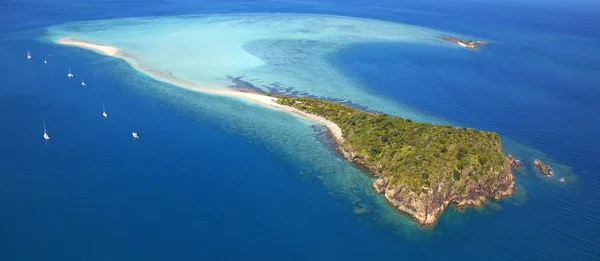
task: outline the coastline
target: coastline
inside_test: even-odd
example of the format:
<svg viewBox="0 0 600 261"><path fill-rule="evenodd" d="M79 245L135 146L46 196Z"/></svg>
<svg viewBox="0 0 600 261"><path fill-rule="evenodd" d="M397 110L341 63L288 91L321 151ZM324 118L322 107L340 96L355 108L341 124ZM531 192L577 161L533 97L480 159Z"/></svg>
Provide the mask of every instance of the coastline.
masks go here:
<svg viewBox="0 0 600 261"><path fill-rule="evenodd" d="M327 116L333 122L339 124L348 135L346 141L337 143L337 149L348 161L356 163L366 168L375 179L371 186L377 193L382 195L388 204L401 213L411 217L422 226L430 226L435 224L440 216L449 205L455 205L459 210L467 206L479 207L489 200L499 200L504 197L512 195L515 191L515 178L511 171L515 166L514 157L503 154L498 133L455 128L448 132L448 127L429 123L414 123L403 118L362 111L343 104L313 98L281 96L277 102L311 113ZM409 159L421 156L432 151L410 152L404 155L404 149L407 145L425 148L436 145L418 143L413 143L415 136L410 134L411 129L423 128L423 132L413 132L419 135L440 135L451 144L445 152L442 152L435 157L449 159L445 156L457 157L460 153L467 154L467 158L477 157L477 162L459 167L461 161L435 165L437 170L424 172L404 160L393 163L398 158ZM376 132L379 141L373 141L373 131L391 125L404 130L404 134L389 132ZM479 151L475 154L454 149L454 152L445 153L461 145L461 141ZM500 160L489 165L489 170L482 168L482 161L491 162L494 156L499 156ZM388 148L389 158L372 149ZM466 132L476 138L465 141L461 138ZM397 175L399 167L406 169L401 178ZM449 177L448 170L457 167ZM393 149L386 144L394 144ZM456 136L455 132L463 132ZM419 165L427 161L427 157ZM362 123L355 121L360 118ZM487 145L487 149L481 147Z"/></svg>
<svg viewBox="0 0 600 261"><path fill-rule="evenodd" d="M214 88L203 87L198 85L172 76L170 72L162 72L150 69L140 65L132 58L126 54L120 49L113 46L101 45L74 39L70 37L62 37L53 41L58 44L73 46L93 51L103 55L109 56L122 59L127 62L137 70L157 80L190 90L209 94L239 98L267 107L287 112L301 117L328 128L337 144L341 144L344 140L341 130L339 126L323 117L316 115L304 112L293 107L280 104L276 102L277 98L261 94L249 92L244 92L224 89L220 86L213 86Z"/></svg>
<svg viewBox="0 0 600 261"><path fill-rule="evenodd" d="M455 204L460 210L466 206L479 207L489 199L498 200L514 193L514 176L510 172L511 167L504 168L501 172L509 173L507 176L486 179L479 182L470 182L465 193L449 192L444 192L444 188L452 185L440 180L429 189L427 193L415 193L402 186L395 186L391 179L374 170L355 150L346 143L341 129L336 123L321 116L298 109L290 105L285 105L278 102L278 98L254 92L230 90L223 86L206 84L197 84L175 77L169 71L159 71L139 64L135 59L116 47L95 44L70 38L59 38L53 42L91 50L100 54L123 59L137 70L156 80L171 84L186 89L203 93L238 98L266 107L283 111L306 119L314 123L325 126L331 134L338 150L344 158L351 162L355 162L369 169L370 174L375 178L371 186L378 194L382 194L387 203L401 213L406 214L423 226L430 226L435 224L442 213L450 204ZM486 182L500 184L495 188L485 188L482 184Z"/></svg>

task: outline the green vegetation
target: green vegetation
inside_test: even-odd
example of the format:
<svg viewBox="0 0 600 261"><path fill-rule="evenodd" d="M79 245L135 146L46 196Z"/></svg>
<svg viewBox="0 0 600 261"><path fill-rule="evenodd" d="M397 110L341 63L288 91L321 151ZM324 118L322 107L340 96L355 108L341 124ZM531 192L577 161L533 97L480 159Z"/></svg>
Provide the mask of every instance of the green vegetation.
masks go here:
<svg viewBox="0 0 600 261"><path fill-rule="evenodd" d="M492 132L425 123L414 122L410 120L379 113L371 113L363 111L338 103L334 102L302 97L297 98L280 96L276 102L296 108L309 113L321 116L337 124L341 129L345 140L344 147L359 154L361 162L379 175L391 178L393 184L405 184L412 191L421 191L442 180L458 185L457 189L465 189L460 185L466 183L466 179L476 180L485 175L497 175L504 167L506 163L501 148L499 135Z"/></svg>

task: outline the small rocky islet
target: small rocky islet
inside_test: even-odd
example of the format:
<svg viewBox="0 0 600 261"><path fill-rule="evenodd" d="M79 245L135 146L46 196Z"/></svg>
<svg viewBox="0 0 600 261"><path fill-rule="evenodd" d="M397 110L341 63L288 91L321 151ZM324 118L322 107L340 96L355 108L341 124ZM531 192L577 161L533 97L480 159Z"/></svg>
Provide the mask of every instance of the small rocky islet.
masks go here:
<svg viewBox="0 0 600 261"><path fill-rule="evenodd" d="M547 176L551 176L554 174L551 167L540 160L538 159L537 159L532 162L532 165L537 169L543 174Z"/></svg>
<svg viewBox="0 0 600 261"><path fill-rule="evenodd" d="M440 39L457 44L463 47L474 50L478 50L479 49L479 45L483 45L487 44L487 42L479 40L476 41L458 38L457 37L445 36L441 36Z"/></svg>
<svg viewBox="0 0 600 261"><path fill-rule="evenodd" d="M449 204L455 204L459 208L466 206L480 206L489 199L497 200L513 194L515 189L514 177L511 172L512 168L518 168L520 162L510 155L503 155L499 134L493 132L418 122L382 113L362 111L340 103L311 98L299 97L278 96L276 102L312 114L323 117L339 126L344 139L336 142L338 149L347 160L358 163L368 168L376 179L372 185L373 189L384 196L388 203L401 212L409 215L422 225L433 225Z"/></svg>

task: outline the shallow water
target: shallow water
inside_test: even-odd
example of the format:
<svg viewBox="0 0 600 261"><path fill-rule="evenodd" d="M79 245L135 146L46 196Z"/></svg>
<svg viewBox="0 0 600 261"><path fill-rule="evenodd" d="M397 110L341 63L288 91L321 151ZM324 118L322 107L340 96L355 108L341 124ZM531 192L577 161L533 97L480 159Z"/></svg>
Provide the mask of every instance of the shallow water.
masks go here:
<svg viewBox="0 0 600 261"><path fill-rule="evenodd" d="M227 260L250 259L272 260L341 259L464 259L466 254L456 250L469 246L469 256L475 259L553 259L592 260L600 257L597 246L599 205L596 184L598 146L594 141L598 128L597 58L592 51L599 38L583 30L572 30L569 36L559 27L542 27L538 20L525 24L517 17L496 22L474 4L472 11L440 5L407 6L378 2L347 7L335 2L312 4L302 2L214 3L199 6L181 3L175 8L152 2L133 10L124 2L82 3L69 7L56 3L36 6L11 4L5 11L29 9L2 17L11 26L2 31L0 77L6 81L0 88L0 109L7 113L0 129L3 167L0 177L0 206L6 210L0 218L0 260ZM124 62L85 50L37 41L45 32L37 28L69 21L188 13L226 13L206 20L213 37L231 39L230 45L217 46L215 42L197 41L202 49L165 49L163 45L182 44L165 38L153 44L134 41L156 37L144 30L169 31L178 18L154 19L142 29L119 31L120 19L85 24L113 26L114 39L80 26L77 37L118 45L153 66L192 80L228 84L225 75L240 76L262 88L277 86L314 95L348 100L362 106L412 118L488 129L501 133L505 150L527 162L538 157L551 163L558 177L544 178L527 166L517 174L518 195L461 213L449 208L435 227L423 229L391 209L369 187L371 180L363 171L343 160L331 147L323 128L294 116L235 99L196 93L147 78ZM432 30L357 19L332 18L335 23L352 23L354 30L344 27L322 33L307 33L305 25L331 16L303 15L304 22L268 29L248 23L248 17L261 17L254 22L265 25L296 14L263 14L277 12L337 14L408 23L436 28ZM426 38L442 30L481 37L492 42L480 52L471 52ZM41 117L45 117L52 141L41 140ZM385 28L411 32L410 39L382 33ZM66 65L72 66L76 79L66 79ZM564 19L573 28L585 28L584 23ZM101 102L107 104L108 120L101 117ZM483 23L473 30L465 16ZM45 10L34 19L25 19L33 10ZM28 61L23 57L25 49L30 49L35 59ZM78 77L84 76L89 87L81 88ZM138 131L141 139L133 141L128 133ZM46 66L41 61L44 53L52 53ZM185 58L174 64L170 58L174 54ZM511 8L515 17L527 7ZM253 16L229 13L263 12ZM537 16L557 14L546 10ZM234 20L239 31L230 31ZM252 35L259 30L269 37ZM384 39L384 43L367 40L374 38ZM310 37L293 39L299 33ZM566 175L566 184L556 180ZM364 29L347 38L357 28ZM218 55L229 59L209 59ZM506 11L497 16L511 17ZM573 48L557 47L569 43ZM76 7L77 14L66 12Z"/></svg>
<svg viewBox="0 0 600 261"><path fill-rule="evenodd" d="M445 46L434 38L445 33L409 25L357 18L326 15L292 14L229 14L225 15L212 15L119 19L83 22L50 27L47 38L51 40L66 36L103 45L116 46L139 64L160 72L169 72L176 78L184 79L199 85L217 85L226 86L232 84L227 76L244 77L243 80L260 88L277 92L296 92L351 101L374 109L422 120L419 114L390 100L374 96L353 82L326 61L327 56L352 45L374 42L392 42L399 43L414 42Z"/></svg>

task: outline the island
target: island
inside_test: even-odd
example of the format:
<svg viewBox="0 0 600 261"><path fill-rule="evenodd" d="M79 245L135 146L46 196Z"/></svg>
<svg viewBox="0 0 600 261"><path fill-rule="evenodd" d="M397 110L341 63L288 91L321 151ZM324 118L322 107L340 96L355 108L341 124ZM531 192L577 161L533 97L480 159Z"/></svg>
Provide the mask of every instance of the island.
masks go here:
<svg viewBox="0 0 600 261"><path fill-rule="evenodd" d="M459 208L466 206L479 206L490 198L497 199L510 195L514 192L514 177L511 172L511 166L516 162L511 158L511 162L503 155L499 134L471 129L417 122L381 113L364 111L336 102L310 98L282 96L274 97L255 88L251 88L238 81L239 88L232 90L206 84L199 84L179 78L173 73L153 69L148 66L140 66L135 56L126 53L116 47L96 44L67 37L55 39L56 43L92 50L101 54L122 59L129 63L135 68L152 78L194 91L238 98L297 115L328 128L338 149L347 160L364 165L376 179L372 185L373 189L384 196L388 203L401 212L411 216L422 225L433 225L449 204L455 204Z"/></svg>
<svg viewBox="0 0 600 261"><path fill-rule="evenodd" d="M553 172L550 166L549 166L538 159L537 159L532 162L532 163L534 166L536 168L543 174L547 176L552 176L553 174Z"/></svg>
<svg viewBox="0 0 600 261"><path fill-rule="evenodd" d="M416 122L382 113L362 111L340 103L312 98L298 97L278 96L276 102L311 115L315 115L333 123L340 131L335 139L337 148L348 160L365 166L376 179L372 185L376 192L383 194L388 203L401 212L409 215L422 225L433 225L449 204L455 204L459 208L466 206L480 206L490 198L497 200L514 193L514 177L511 172L511 162L503 155L499 134L492 132L427 123Z"/></svg>
<svg viewBox="0 0 600 261"><path fill-rule="evenodd" d="M454 43L466 48L474 50L478 50L478 45L484 45L488 43L484 41L476 41L458 38L454 37L444 36L439 38L440 39Z"/></svg>

